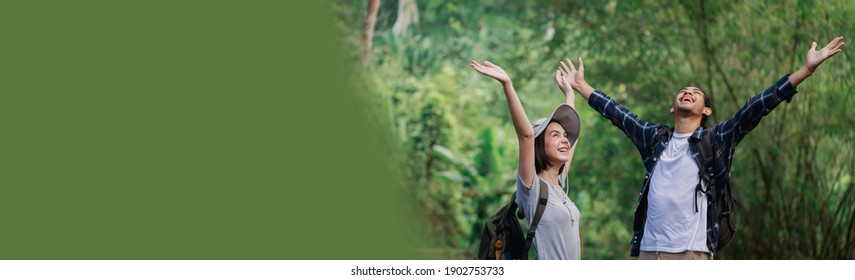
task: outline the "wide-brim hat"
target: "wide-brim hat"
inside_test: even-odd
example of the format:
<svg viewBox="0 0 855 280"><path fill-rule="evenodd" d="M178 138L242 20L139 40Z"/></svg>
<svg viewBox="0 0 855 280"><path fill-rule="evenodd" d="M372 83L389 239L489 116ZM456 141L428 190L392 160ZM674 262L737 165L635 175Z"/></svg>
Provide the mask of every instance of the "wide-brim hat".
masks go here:
<svg viewBox="0 0 855 280"><path fill-rule="evenodd" d="M581 127L579 115L572 107L567 104L560 104L549 117L539 119L532 123L535 138L544 132L549 123L554 119L562 126L567 134L567 137L571 145L574 145L579 135Z"/></svg>

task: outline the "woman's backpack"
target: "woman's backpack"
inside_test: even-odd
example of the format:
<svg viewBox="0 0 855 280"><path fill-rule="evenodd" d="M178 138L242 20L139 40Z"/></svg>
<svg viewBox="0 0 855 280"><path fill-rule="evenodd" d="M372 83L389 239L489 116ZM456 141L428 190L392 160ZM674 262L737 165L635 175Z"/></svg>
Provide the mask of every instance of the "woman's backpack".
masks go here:
<svg viewBox="0 0 855 280"><path fill-rule="evenodd" d="M537 207L528 231L526 235L523 235L519 220L525 217L523 211L518 206L516 202L516 192L512 197L511 202L503 207L494 215L487 220L483 229L478 253L475 259L482 260L527 260L529 250L535 234L537 226L542 216L547 204L548 198L548 193L547 184L541 180L540 183L540 194Z"/></svg>

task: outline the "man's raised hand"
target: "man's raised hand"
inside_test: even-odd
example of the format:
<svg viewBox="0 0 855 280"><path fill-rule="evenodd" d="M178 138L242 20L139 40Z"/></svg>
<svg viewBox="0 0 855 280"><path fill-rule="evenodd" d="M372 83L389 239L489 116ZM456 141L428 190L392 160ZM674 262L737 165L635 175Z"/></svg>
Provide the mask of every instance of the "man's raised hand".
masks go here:
<svg viewBox="0 0 855 280"><path fill-rule="evenodd" d="M573 78L569 76L569 74L560 67L556 70L555 77L555 79L557 84L559 88L565 95L568 94L572 94L573 89L570 80Z"/></svg>
<svg viewBox="0 0 855 280"><path fill-rule="evenodd" d="M584 64L580 56L578 61L579 66L578 70L573 63L568 59L560 62L561 66L557 69L556 78L560 88L567 93L564 87L568 85L574 90L587 100L594 89L584 81ZM560 82L558 78L564 78L560 80Z"/></svg>
<svg viewBox="0 0 855 280"><path fill-rule="evenodd" d="M844 45L843 36L834 39L830 42L824 47L819 50L816 50L817 43L814 40L811 47L808 51L806 57L806 68L812 72L815 71L817 67L830 57L842 51L841 47Z"/></svg>
<svg viewBox="0 0 855 280"><path fill-rule="evenodd" d="M565 61L560 62L561 66L557 70L562 73L565 78L566 84L578 91L581 85L585 83L584 78L584 65L581 57L579 57L579 66L578 71L570 60L569 58L565 58ZM558 86L561 86L560 82Z"/></svg>

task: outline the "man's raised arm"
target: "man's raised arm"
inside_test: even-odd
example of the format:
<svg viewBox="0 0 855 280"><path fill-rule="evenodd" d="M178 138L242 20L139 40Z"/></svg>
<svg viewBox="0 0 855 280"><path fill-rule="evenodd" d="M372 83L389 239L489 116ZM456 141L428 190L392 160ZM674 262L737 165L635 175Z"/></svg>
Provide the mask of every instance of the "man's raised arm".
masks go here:
<svg viewBox="0 0 855 280"><path fill-rule="evenodd" d="M647 150L657 132L665 126L643 120L616 101L607 96L605 93L596 90L585 82L584 77L584 66L581 56L578 61L579 65L578 70L569 59L560 62L561 66L558 70L562 78L576 91L587 100L589 105L603 116L608 119L617 127L626 134L639 150L643 154L649 154ZM566 94L568 90L561 86L561 81L557 78L560 87Z"/></svg>
<svg viewBox="0 0 855 280"><path fill-rule="evenodd" d="M843 45L843 37L837 37L820 50L816 50L816 42L813 43L806 56L806 64L796 72L788 76L784 77L760 94L750 97L743 106L729 119L719 124L719 137L731 146L735 146L743 140L745 136L757 126L763 117L767 115L783 101L790 102L794 95L797 93L796 86L812 75L819 65L832 56L840 52Z"/></svg>

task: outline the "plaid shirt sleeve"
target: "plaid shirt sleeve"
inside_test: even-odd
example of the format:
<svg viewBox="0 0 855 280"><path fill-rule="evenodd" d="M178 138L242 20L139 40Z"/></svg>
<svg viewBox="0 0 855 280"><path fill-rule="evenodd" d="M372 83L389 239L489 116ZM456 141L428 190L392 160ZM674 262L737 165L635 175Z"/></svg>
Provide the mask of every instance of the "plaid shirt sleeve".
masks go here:
<svg viewBox="0 0 855 280"><path fill-rule="evenodd" d="M734 116L720 124L717 136L731 147L735 147L743 138L759 124L762 118L768 114L783 101L790 102L797 91L789 81L789 74L786 74L773 85L757 95L750 97L743 106L743 107L736 112Z"/></svg>
<svg viewBox="0 0 855 280"><path fill-rule="evenodd" d="M657 132L665 126L648 122L640 118L616 101L612 99L601 91L595 90L588 98L589 105L603 116L609 120L626 134L636 146L642 154L646 154L645 151L651 147L653 139Z"/></svg>

